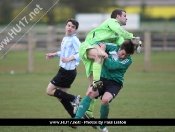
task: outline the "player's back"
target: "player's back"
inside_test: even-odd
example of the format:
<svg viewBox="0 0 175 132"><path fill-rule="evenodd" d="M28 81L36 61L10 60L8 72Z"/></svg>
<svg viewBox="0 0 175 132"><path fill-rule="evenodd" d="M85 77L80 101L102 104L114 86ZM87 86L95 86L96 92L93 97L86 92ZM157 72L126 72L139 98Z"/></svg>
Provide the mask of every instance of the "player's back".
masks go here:
<svg viewBox="0 0 175 132"><path fill-rule="evenodd" d="M115 32L109 27L109 22L113 21L114 22L120 26L118 22L116 22L116 19L114 19L110 18L110 19L105 20L102 24L91 31L89 32L85 40L87 42L90 44L92 44L97 41L101 42L106 40L115 39L117 38L115 37L117 37Z"/></svg>

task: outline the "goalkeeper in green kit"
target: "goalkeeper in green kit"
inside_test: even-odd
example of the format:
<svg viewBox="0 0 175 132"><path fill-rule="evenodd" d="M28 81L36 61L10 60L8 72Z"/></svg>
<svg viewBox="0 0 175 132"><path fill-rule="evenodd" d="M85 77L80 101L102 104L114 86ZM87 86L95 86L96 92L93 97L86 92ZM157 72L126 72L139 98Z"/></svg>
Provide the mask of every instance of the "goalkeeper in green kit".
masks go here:
<svg viewBox="0 0 175 132"><path fill-rule="evenodd" d="M82 59L84 66L85 64L86 76L88 77L89 83L89 87L91 87L95 92L98 88L102 87L103 83L103 82L98 80L100 80L100 75L103 62L103 59L108 57L107 53L103 50L100 47L99 43L103 42L104 44L107 43L114 43L120 46L125 40L126 39L130 39L135 46L136 51L140 53L141 45L140 41L141 42L139 37L134 37L133 34L128 32L120 26L126 25L127 18L126 17L126 11L118 9L117 9L112 12L111 17L112 18L105 20L102 24L91 31L89 33L86 37L85 41L80 45L79 50L79 54ZM93 112L95 100L94 98L91 102L89 109L85 112L84 118L93 118Z"/></svg>

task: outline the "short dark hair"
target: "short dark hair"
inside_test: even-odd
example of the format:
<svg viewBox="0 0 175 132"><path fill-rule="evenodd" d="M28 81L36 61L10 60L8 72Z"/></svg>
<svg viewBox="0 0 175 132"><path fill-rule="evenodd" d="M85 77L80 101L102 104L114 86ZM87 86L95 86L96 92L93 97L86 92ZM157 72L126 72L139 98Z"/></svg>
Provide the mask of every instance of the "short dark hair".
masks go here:
<svg viewBox="0 0 175 132"><path fill-rule="evenodd" d="M67 25L68 22L72 22L72 24L76 26L76 30L77 28L78 30L79 24L75 19L71 18L72 19L68 19L66 23Z"/></svg>
<svg viewBox="0 0 175 132"><path fill-rule="evenodd" d="M135 45L130 41L132 40L125 40L121 46L120 48L121 50L125 50L126 52L126 54L134 54L135 49Z"/></svg>
<svg viewBox="0 0 175 132"><path fill-rule="evenodd" d="M119 15L121 16L123 11L124 12L126 13L126 11L121 9L115 9L111 14L111 18L116 18L118 14Z"/></svg>

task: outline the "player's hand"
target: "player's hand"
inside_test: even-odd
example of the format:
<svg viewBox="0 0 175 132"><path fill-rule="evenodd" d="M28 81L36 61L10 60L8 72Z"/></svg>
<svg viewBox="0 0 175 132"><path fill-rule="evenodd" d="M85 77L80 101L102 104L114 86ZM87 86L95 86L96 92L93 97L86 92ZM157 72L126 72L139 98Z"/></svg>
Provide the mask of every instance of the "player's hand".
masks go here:
<svg viewBox="0 0 175 132"><path fill-rule="evenodd" d="M104 43L100 43L99 45L101 49L101 56L105 59L109 58L108 57L108 54L105 52L106 46Z"/></svg>
<svg viewBox="0 0 175 132"><path fill-rule="evenodd" d="M49 61L51 59L55 57L55 53L49 53L47 54L46 55L46 60Z"/></svg>
<svg viewBox="0 0 175 132"><path fill-rule="evenodd" d="M132 43L136 45L139 45L140 41L140 37L133 37L131 40Z"/></svg>
<svg viewBox="0 0 175 132"><path fill-rule="evenodd" d="M105 59L107 59L108 58L108 54L106 52L102 51L101 52L101 56Z"/></svg>
<svg viewBox="0 0 175 132"><path fill-rule="evenodd" d="M138 46L136 46L136 52L139 53L141 52L142 42L140 40Z"/></svg>
<svg viewBox="0 0 175 132"><path fill-rule="evenodd" d="M108 55L105 51L105 55L102 57L106 60L108 57Z"/></svg>
<svg viewBox="0 0 175 132"><path fill-rule="evenodd" d="M69 58L62 57L62 62L65 62L63 63L68 62L70 61Z"/></svg>

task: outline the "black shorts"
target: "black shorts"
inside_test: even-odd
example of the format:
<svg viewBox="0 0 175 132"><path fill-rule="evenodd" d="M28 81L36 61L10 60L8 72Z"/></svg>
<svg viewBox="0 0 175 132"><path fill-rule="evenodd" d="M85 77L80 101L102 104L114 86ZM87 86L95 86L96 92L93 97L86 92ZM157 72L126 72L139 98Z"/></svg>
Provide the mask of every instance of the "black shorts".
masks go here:
<svg viewBox="0 0 175 132"><path fill-rule="evenodd" d="M101 97L102 99L102 97L105 92L108 92L112 94L113 96L113 100L119 92L122 87L122 84L118 83L114 81L108 80L104 78L99 79L103 82L103 87L98 89L99 95L98 97L102 96Z"/></svg>
<svg viewBox="0 0 175 132"><path fill-rule="evenodd" d="M76 69L72 70L65 70L65 69L61 67L58 72L56 76L51 80L51 83L56 86L64 88L70 88L71 86L71 85L75 79L77 74L77 73Z"/></svg>

